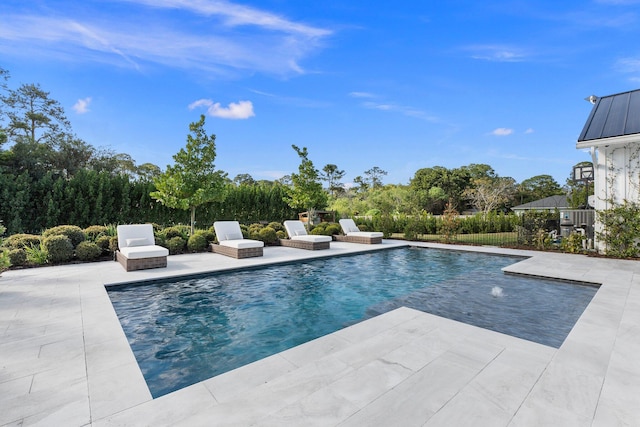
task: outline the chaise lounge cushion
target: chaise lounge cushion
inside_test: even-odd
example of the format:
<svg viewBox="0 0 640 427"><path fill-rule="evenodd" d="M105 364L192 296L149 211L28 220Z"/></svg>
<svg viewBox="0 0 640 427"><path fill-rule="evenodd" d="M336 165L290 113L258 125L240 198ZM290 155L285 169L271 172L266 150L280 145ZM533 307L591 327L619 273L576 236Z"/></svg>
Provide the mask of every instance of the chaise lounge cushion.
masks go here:
<svg viewBox="0 0 640 427"><path fill-rule="evenodd" d="M214 228L219 245L240 249L263 247L265 242L249 239L244 239L241 230L240 226L238 221L218 221L214 223Z"/></svg>
<svg viewBox="0 0 640 427"><path fill-rule="evenodd" d="M362 237L379 238L383 237L383 232L368 232L360 231L355 222L351 219L340 219L339 222L345 235L349 236Z"/></svg>
<svg viewBox="0 0 640 427"><path fill-rule="evenodd" d="M145 246L136 246L130 247L120 248L120 252L128 259L138 259L158 257L168 256L169 252L167 248L155 245L149 245Z"/></svg>
<svg viewBox="0 0 640 427"><path fill-rule="evenodd" d="M333 241L331 236L319 235L305 235L303 236L295 236L291 237L291 240L303 241L315 243L322 242L329 242Z"/></svg>
<svg viewBox="0 0 640 427"><path fill-rule="evenodd" d="M263 247L265 242L248 239L239 239L237 240L224 240L219 242L220 245L234 248L239 249L252 248Z"/></svg>
<svg viewBox="0 0 640 427"><path fill-rule="evenodd" d="M297 220L288 220L284 222L285 228L290 239L315 243L322 242L328 242L332 241L331 236L315 235L307 235L306 229L304 225L301 221Z"/></svg>

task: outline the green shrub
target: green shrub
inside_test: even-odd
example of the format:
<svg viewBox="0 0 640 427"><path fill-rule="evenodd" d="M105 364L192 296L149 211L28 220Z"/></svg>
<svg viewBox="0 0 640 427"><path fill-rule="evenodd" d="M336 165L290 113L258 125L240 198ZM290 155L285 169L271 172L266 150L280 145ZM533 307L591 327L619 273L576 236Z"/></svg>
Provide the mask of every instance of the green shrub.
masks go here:
<svg viewBox="0 0 640 427"><path fill-rule="evenodd" d="M101 235L95 240L95 244L105 253L114 252L110 250L110 242L112 237L107 235Z"/></svg>
<svg viewBox="0 0 640 427"><path fill-rule="evenodd" d="M190 226L184 226L178 225L176 226L168 227L161 230L158 234L164 237L167 241L173 238L177 237L181 237L185 241L189 238Z"/></svg>
<svg viewBox="0 0 640 427"><path fill-rule="evenodd" d="M204 233L196 232L194 235L190 236L187 242L187 247L190 252L202 252L206 250L208 246L208 242L206 237Z"/></svg>
<svg viewBox="0 0 640 427"><path fill-rule="evenodd" d="M96 242L97 239L102 236L108 236L108 231L109 231L108 227L104 226L95 225L86 228L83 230L88 240L93 241L91 242Z"/></svg>
<svg viewBox="0 0 640 427"><path fill-rule="evenodd" d="M59 226L53 227L44 231L42 235L44 239L54 236L58 235L62 235L68 237L74 249L78 244L86 239L86 237L83 231L80 227L72 225L61 225Z"/></svg>
<svg viewBox="0 0 640 427"><path fill-rule="evenodd" d="M166 246L169 251L171 255L183 253L185 248L186 243L185 239L179 236L176 236L166 240Z"/></svg>
<svg viewBox="0 0 640 427"><path fill-rule="evenodd" d="M278 222L271 222L266 226L273 229L277 232L278 231L283 231L285 230L283 224L282 224Z"/></svg>
<svg viewBox="0 0 640 427"><path fill-rule="evenodd" d="M285 231L281 230L277 230L279 231L276 231L276 236L277 234L278 239L284 239L286 238L286 234Z"/></svg>
<svg viewBox="0 0 640 427"><path fill-rule="evenodd" d="M20 249L34 245L39 245L41 240L40 236L29 234L15 234L4 240L3 245L5 248L12 249Z"/></svg>
<svg viewBox="0 0 640 427"><path fill-rule="evenodd" d="M275 243L278 239L276 231L272 228L267 226L268 227L263 227L258 233L258 240L262 241L266 244L270 244Z"/></svg>
<svg viewBox="0 0 640 427"><path fill-rule="evenodd" d="M249 227L243 224L240 224L241 231L243 235L244 238L248 238L250 234L249 231Z"/></svg>
<svg viewBox="0 0 640 427"><path fill-rule="evenodd" d="M26 247L24 249L26 253L28 262L35 265L42 265L47 264L48 260L48 254L42 242L39 244Z"/></svg>
<svg viewBox="0 0 640 427"><path fill-rule="evenodd" d="M27 255L23 247L22 249L15 249L9 250L8 254L11 265L16 266L21 266L26 264L27 260Z"/></svg>
<svg viewBox="0 0 640 427"><path fill-rule="evenodd" d="M10 258L9 257L9 250L4 249L0 249L0 274L11 266Z"/></svg>
<svg viewBox="0 0 640 427"><path fill-rule="evenodd" d="M312 228L309 234L316 235L328 235L328 236L340 234L341 228L338 223L328 222L322 222Z"/></svg>
<svg viewBox="0 0 640 427"><path fill-rule="evenodd" d="M76 248L75 252L78 259L82 261L92 261L98 259L102 253L102 249L96 244L92 242L86 241L80 243Z"/></svg>
<svg viewBox="0 0 640 427"><path fill-rule="evenodd" d="M48 261L52 263L61 263L70 261L73 257L73 245L70 239L66 235L60 234L55 234L45 238L43 241L44 248L48 256Z"/></svg>
<svg viewBox="0 0 640 427"><path fill-rule="evenodd" d="M109 239L109 252L113 253L117 251L118 249L118 240L117 236L111 236Z"/></svg>
<svg viewBox="0 0 640 427"><path fill-rule="evenodd" d="M205 230L199 230L195 232L203 235L206 239L208 243L214 242L216 239L215 232L213 228L214 227L211 227Z"/></svg>

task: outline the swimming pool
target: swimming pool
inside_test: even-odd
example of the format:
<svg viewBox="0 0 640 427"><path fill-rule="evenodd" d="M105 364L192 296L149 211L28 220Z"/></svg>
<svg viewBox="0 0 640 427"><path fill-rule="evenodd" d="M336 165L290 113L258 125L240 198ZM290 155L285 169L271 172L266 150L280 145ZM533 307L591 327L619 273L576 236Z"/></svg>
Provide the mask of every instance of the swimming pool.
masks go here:
<svg viewBox="0 0 640 427"><path fill-rule="evenodd" d="M432 249L402 248L231 272L181 280L163 281L150 284L108 287L109 295L153 396L157 397L268 356L401 306L406 306L555 347L561 344L598 288L503 274L501 268L519 260L512 257Z"/></svg>

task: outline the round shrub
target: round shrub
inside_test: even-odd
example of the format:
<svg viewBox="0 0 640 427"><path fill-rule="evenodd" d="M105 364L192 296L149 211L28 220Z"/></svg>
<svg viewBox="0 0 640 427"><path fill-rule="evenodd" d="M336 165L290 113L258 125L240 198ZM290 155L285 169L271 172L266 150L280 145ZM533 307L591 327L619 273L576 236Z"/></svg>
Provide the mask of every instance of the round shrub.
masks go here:
<svg viewBox="0 0 640 427"><path fill-rule="evenodd" d="M276 230L276 234L278 238L279 239L285 239L286 237L286 232L282 230L278 230L277 232Z"/></svg>
<svg viewBox="0 0 640 427"><path fill-rule="evenodd" d="M180 237L186 241L188 237L190 229L188 226L174 226L168 227L163 229L159 234L165 237L166 241L176 237Z"/></svg>
<svg viewBox="0 0 640 427"><path fill-rule="evenodd" d="M43 242L44 248L48 255L48 262L54 263L69 262L73 257L73 246L70 239L66 236L61 234L56 235L52 235L44 239Z"/></svg>
<svg viewBox="0 0 640 427"><path fill-rule="evenodd" d="M21 249L27 247L40 245L40 236L29 234L15 234L5 239L2 246L11 249Z"/></svg>
<svg viewBox="0 0 640 427"><path fill-rule="evenodd" d="M243 235L244 238L248 238L250 234L249 232L249 228L245 225L244 224L240 224L241 231Z"/></svg>
<svg viewBox="0 0 640 427"><path fill-rule="evenodd" d="M112 238L112 237L106 235L102 235L98 237L97 237L95 241L95 243L104 253L113 252L110 248L110 242Z"/></svg>
<svg viewBox="0 0 640 427"><path fill-rule="evenodd" d="M99 237L104 236L108 234L108 228L105 226L95 225L86 228L83 230L88 240L95 242Z"/></svg>
<svg viewBox="0 0 640 427"><path fill-rule="evenodd" d="M25 250L23 249L13 249L8 252L8 254L9 260L12 266L21 266L26 264L27 262L27 255Z"/></svg>
<svg viewBox="0 0 640 427"><path fill-rule="evenodd" d="M177 236L174 237L166 240L166 246L169 251L171 255L183 253L186 244L186 240L181 237Z"/></svg>
<svg viewBox="0 0 640 427"><path fill-rule="evenodd" d="M92 242L85 241L78 244L76 248L76 256L79 260L84 261L92 261L98 259L102 253L102 249L96 244Z"/></svg>
<svg viewBox="0 0 640 427"><path fill-rule="evenodd" d="M278 231L283 231L285 230L284 225L278 222L271 222L266 226L273 229L277 232Z"/></svg>
<svg viewBox="0 0 640 427"><path fill-rule="evenodd" d="M267 226L259 230L258 234L259 240L263 241L266 244L270 244L276 242L278 239L276 232L273 228Z"/></svg>
<svg viewBox="0 0 640 427"><path fill-rule="evenodd" d="M196 231L196 234L201 234L206 238L207 242L213 242L216 240L215 231L212 226L211 228L204 230L200 230Z"/></svg>
<svg viewBox="0 0 640 427"><path fill-rule="evenodd" d="M62 225L48 229L43 232L42 237L46 239L52 236L58 235L62 235L68 237L74 249L78 244L86 239L86 237L83 231L80 227L72 225Z"/></svg>
<svg viewBox="0 0 640 427"><path fill-rule="evenodd" d="M187 247L190 252L204 252L208 245L207 239L203 233L196 232L194 235L190 236L187 242Z"/></svg>

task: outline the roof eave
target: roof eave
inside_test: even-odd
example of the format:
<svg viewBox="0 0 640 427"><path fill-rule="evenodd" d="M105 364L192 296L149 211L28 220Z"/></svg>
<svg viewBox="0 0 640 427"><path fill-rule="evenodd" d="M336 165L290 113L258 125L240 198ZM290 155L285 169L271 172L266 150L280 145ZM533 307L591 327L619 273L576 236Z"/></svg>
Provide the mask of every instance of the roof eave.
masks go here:
<svg viewBox="0 0 640 427"><path fill-rule="evenodd" d="M640 142L640 132L635 134L612 137L581 141L579 140L576 145L576 149L581 149L593 147L598 147L616 145L624 145L636 142Z"/></svg>

